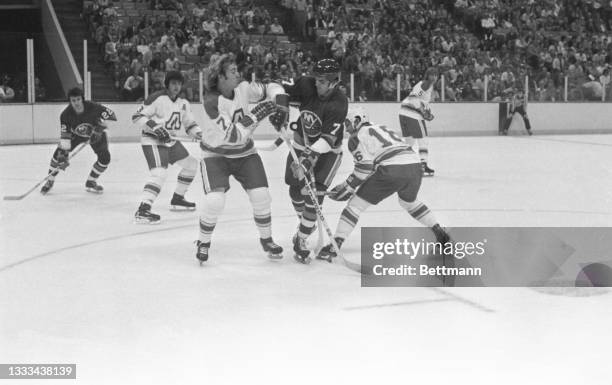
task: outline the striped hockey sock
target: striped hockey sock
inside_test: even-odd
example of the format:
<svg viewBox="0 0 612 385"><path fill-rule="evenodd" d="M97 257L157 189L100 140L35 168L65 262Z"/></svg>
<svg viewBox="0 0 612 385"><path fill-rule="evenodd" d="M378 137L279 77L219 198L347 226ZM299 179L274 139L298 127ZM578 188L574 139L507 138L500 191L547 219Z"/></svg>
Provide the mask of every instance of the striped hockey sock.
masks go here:
<svg viewBox="0 0 612 385"><path fill-rule="evenodd" d="M199 220L199 241L202 242L207 243L211 242L212 234L216 226L218 218L221 214L223 210L225 202L225 192L210 192L203 197L202 208Z"/></svg>
<svg viewBox="0 0 612 385"><path fill-rule="evenodd" d="M144 187L143 195L141 201L148 204L152 206L157 197L160 192L163 185L166 177L167 169L159 167L150 170L150 175L148 180Z"/></svg>
<svg viewBox="0 0 612 385"><path fill-rule="evenodd" d="M415 219L424 225L428 227L432 227L438 223L435 217L426 205L416 199L414 202L407 202L400 199L399 201L401 206Z"/></svg>
<svg viewBox="0 0 612 385"><path fill-rule="evenodd" d="M90 181L94 181L107 169L108 165L107 163L106 165L99 163L101 162L97 161L93 165L87 180Z"/></svg>
<svg viewBox="0 0 612 385"><path fill-rule="evenodd" d="M211 243L212 234L215 228L216 224L216 220L213 221L212 219L200 217L199 224L199 237L198 239L202 242L207 243Z"/></svg>
<svg viewBox="0 0 612 385"><path fill-rule="evenodd" d="M181 196L184 196L187 190L195 177L195 172L190 170L183 169L178 175L177 180L177 185L175 191L175 193Z"/></svg>
<svg viewBox="0 0 612 385"><path fill-rule="evenodd" d="M255 188L247 191L253 210L254 220L260 234L260 238L264 239L271 238L272 234L271 229L271 199L268 188Z"/></svg>
<svg viewBox="0 0 612 385"><path fill-rule="evenodd" d="M297 186L290 186L289 192L290 194L291 201L298 218L301 218L304 211L304 198L299 187Z"/></svg>
<svg viewBox="0 0 612 385"><path fill-rule="evenodd" d="M335 236L344 239L348 238L348 237L356 226L359 220L360 212L353 207L349 205L342 211L340 221L339 221Z"/></svg>
<svg viewBox="0 0 612 385"><path fill-rule="evenodd" d="M144 187L142 202L152 205L153 203L156 199L161 190L161 186L153 182L148 182Z"/></svg>

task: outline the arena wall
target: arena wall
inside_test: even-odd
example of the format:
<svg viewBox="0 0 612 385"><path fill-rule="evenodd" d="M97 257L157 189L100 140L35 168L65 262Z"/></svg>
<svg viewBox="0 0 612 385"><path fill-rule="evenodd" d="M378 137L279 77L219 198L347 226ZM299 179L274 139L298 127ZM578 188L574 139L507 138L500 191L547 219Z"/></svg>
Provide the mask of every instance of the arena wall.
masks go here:
<svg viewBox="0 0 612 385"><path fill-rule="evenodd" d="M608 103L530 103L528 111L535 134L567 134L612 133L612 105ZM59 135L59 114L66 107L66 103L42 103L33 105L21 104L0 104L0 144L24 144L57 142ZM498 103L441 103L431 106L436 118L427 124L430 136L485 136L498 134L499 108ZM120 121L109 124L113 141L136 141L139 137L139 129L132 125L131 116L138 106L134 103L106 103L116 113ZM354 103L351 108L362 108L370 117L372 121L398 130L398 103ZM270 124L266 122L257 128L257 138L269 138L277 136ZM516 115L510 130L522 133L522 122ZM202 122L203 108L200 104L194 104L193 108L196 119ZM297 119L297 110L292 109L292 119Z"/></svg>

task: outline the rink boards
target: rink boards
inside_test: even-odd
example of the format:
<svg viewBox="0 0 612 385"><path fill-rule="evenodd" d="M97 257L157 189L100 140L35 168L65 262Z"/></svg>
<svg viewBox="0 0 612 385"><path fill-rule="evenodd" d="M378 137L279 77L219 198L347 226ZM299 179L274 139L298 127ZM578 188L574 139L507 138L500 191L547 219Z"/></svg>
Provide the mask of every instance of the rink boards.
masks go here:
<svg viewBox="0 0 612 385"><path fill-rule="evenodd" d="M581 134L612 133L612 105L608 103L529 103L528 114L535 133L542 134ZM0 144L16 144L49 143L57 141L59 137L59 115L67 105L63 103L43 103L34 105L24 104L0 105ZM442 103L431 106L436 119L427 123L429 136L485 136L498 134L500 108L498 103ZM140 130L131 123L131 116L139 105L135 103L104 103L117 113L118 121L110 123L110 132L114 141L136 141L139 137ZM398 113L399 103L352 103L350 109L359 108L365 111L373 122L395 129L399 129ZM274 137L276 134L267 120L258 127L256 137L261 139ZM202 122L204 112L201 104L194 103L192 107L197 121ZM523 130L523 122L515 116L511 130ZM292 121L298 118L298 111L292 108Z"/></svg>

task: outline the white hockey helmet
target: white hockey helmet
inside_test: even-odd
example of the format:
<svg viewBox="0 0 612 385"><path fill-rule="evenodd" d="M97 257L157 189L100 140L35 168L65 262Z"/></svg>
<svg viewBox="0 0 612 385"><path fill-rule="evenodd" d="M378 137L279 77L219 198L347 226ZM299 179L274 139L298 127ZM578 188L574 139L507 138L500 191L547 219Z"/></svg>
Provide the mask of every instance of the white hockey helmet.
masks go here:
<svg viewBox="0 0 612 385"><path fill-rule="evenodd" d="M365 123L369 121L368 117L361 107L357 107L348 111L347 116L345 120L345 128L348 133L351 134L359 130L360 127Z"/></svg>

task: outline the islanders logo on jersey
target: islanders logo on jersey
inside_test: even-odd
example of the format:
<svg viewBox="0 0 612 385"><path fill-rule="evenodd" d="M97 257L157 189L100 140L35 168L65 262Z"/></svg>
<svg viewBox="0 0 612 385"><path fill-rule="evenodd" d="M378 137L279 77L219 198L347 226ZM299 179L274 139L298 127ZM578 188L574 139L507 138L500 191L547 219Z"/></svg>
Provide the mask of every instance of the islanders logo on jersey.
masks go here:
<svg viewBox="0 0 612 385"><path fill-rule="evenodd" d="M322 122L318 115L308 110L301 110L300 113L300 119L302 128L306 134L310 136L314 136L320 134L322 127Z"/></svg>
<svg viewBox="0 0 612 385"><path fill-rule="evenodd" d="M94 128L91 124L87 123L81 123L73 129L73 133L77 135L85 138L89 138L93 132Z"/></svg>

